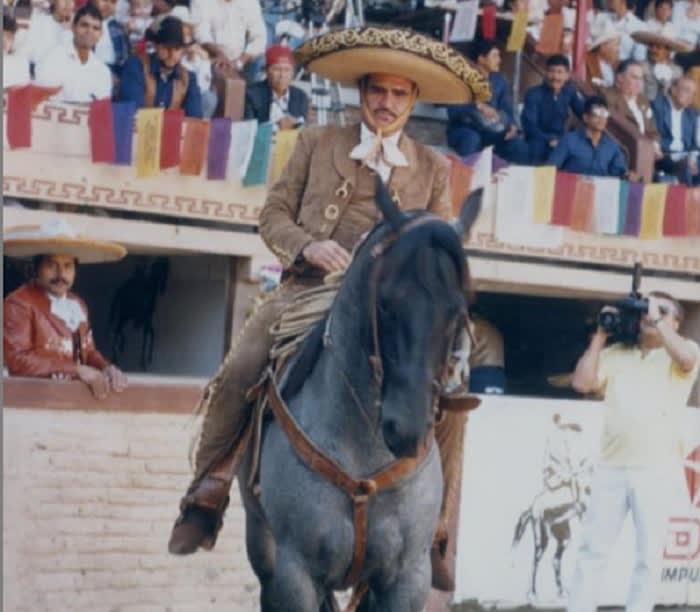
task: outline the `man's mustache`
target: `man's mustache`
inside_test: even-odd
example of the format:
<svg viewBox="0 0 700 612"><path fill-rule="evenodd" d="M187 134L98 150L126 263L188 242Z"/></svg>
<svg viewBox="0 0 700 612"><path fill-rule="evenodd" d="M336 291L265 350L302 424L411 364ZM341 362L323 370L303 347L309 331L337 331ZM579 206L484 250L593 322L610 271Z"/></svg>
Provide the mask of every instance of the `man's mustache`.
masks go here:
<svg viewBox="0 0 700 612"><path fill-rule="evenodd" d="M394 118L396 118L398 116L390 110L386 108L380 108L376 110L375 109L375 114L382 112L384 112L388 113Z"/></svg>
<svg viewBox="0 0 700 612"><path fill-rule="evenodd" d="M54 285L61 284L68 285L69 281L61 277L52 278L49 282L50 285Z"/></svg>

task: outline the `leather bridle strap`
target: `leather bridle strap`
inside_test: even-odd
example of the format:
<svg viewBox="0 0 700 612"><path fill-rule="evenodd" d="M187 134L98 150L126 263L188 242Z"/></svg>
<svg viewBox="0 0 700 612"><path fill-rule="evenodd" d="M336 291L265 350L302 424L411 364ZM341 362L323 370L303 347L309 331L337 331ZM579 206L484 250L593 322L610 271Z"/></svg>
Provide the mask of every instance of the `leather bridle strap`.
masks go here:
<svg viewBox="0 0 700 612"><path fill-rule="evenodd" d="M304 432L291 414L280 394L276 379L272 370L268 369L267 399L276 419L295 451L307 466L349 496L353 504L354 546L352 563L344 579L342 589L348 588L357 584L365 559L367 540L368 508L369 498L382 490L392 486L412 473L425 459L431 450L434 436L431 430L419 450L416 457L398 459L368 478L356 479L351 476L336 462L325 454Z"/></svg>

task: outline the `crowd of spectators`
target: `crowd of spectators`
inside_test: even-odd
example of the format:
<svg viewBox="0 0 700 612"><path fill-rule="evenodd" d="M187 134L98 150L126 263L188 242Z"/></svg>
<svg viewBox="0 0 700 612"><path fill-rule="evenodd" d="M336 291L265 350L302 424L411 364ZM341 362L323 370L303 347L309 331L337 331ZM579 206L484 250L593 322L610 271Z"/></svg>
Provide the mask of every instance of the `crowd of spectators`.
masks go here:
<svg viewBox="0 0 700 612"><path fill-rule="evenodd" d="M266 72L277 84L266 113L281 119L289 103L294 111L283 123L297 125L305 119L307 111L306 97L300 102L297 91L287 92L293 71L292 53L273 53L271 58L290 68L272 68L265 56L266 49L278 47L280 31L285 43L299 44L305 30L293 21L298 7L294 2L274 2L266 16L258 0L50 0L45 4L36 0L27 27L19 30L11 10L5 7L3 14L3 88L31 83L56 90L51 99L58 102L84 104L96 99L111 98L117 101L133 101L137 107L182 108L189 117L213 117L228 79L241 79L251 86ZM246 116L257 116L258 111L246 110ZM261 96L252 94L257 102ZM252 92L264 91L257 87Z"/></svg>

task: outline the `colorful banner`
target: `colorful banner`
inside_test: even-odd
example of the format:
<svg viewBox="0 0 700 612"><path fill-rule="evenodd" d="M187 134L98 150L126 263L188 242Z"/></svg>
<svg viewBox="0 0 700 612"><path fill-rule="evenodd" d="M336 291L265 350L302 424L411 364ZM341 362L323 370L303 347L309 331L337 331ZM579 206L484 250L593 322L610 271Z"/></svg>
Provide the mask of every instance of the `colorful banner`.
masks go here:
<svg viewBox="0 0 700 612"><path fill-rule="evenodd" d="M275 140L270 177L271 183L276 182L281 176L294 149L299 133L300 129L294 129L290 130L280 130L275 134L274 142Z"/></svg>
<svg viewBox="0 0 700 612"><path fill-rule="evenodd" d="M556 179L556 166L543 166L535 168L535 178L534 182L535 186L533 219L535 223L550 223L552 219L555 189Z"/></svg>
<svg viewBox="0 0 700 612"><path fill-rule="evenodd" d="M545 55L552 55L561 53L561 45L563 36L564 24L563 13L551 13L544 16L538 40L535 48L538 53Z"/></svg>
<svg viewBox="0 0 700 612"><path fill-rule="evenodd" d="M11 149L24 148L30 147L32 139L31 126L32 98L32 85L21 87L13 87L8 89L7 96L7 111L6 126L8 143Z"/></svg>
<svg viewBox="0 0 700 612"><path fill-rule="evenodd" d="M184 111L181 109L168 109L164 111L161 144L160 169L165 169L178 167L181 161L180 150L182 139L182 132L184 117Z"/></svg>
<svg viewBox="0 0 700 612"><path fill-rule="evenodd" d="M234 122L231 127L231 139L229 157L229 164L227 174L230 180L234 178L243 179L246 173L252 153L258 126L257 121L253 120L238 122Z"/></svg>
<svg viewBox="0 0 700 612"><path fill-rule="evenodd" d="M88 117L88 125L90 136L91 159L93 163L113 163L115 160L115 145L114 130L112 110L112 103L110 99L93 100L89 106Z"/></svg>
<svg viewBox="0 0 700 612"><path fill-rule="evenodd" d="M513 13L513 19L509 36L507 42L506 51L511 52L521 51L525 42L527 33L528 17L528 10L524 9Z"/></svg>
<svg viewBox="0 0 700 612"><path fill-rule="evenodd" d="M136 172L136 176L140 178L157 176L160 171L160 148L163 112L163 108L146 108L138 110L136 117L137 129Z"/></svg>
<svg viewBox="0 0 700 612"><path fill-rule="evenodd" d="M662 236L665 203L668 184L652 184L645 185L644 194L642 204L642 216L639 237L643 239L656 239Z"/></svg>
<svg viewBox="0 0 700 612"><path fill-rule="evenodd" d="M258 126L256 134L251 158L245 175L241 183L245 187L260 185L264 185L267 181L270 157L270 153L273 131L273 127L271 123L266 123Z"/></svg>
<svg viewBox="0 0 700 612"><path fill-rule="evenodd" d="M682 185L669 185L667 192L663 222L663 236L683 236L687 235L686 218L686 204L688 188Z"/></svg>
<svg viewBox="0 0 700 612"><path fill-rule="evenodd" d="M483 39L492 40L496 38L496 16L497 8L495 4L488 4L482 8L482 21L481 26Z"/></svg>
<svg viewBox="0 0 700 612"><path fill-rule="evenodd" d="M112 113L114 133L115 149L115 163L121 165L132 165L134 126L134 120L136 109L134 102L117 102L112 104Z"/></svg>
<svg viewBox="0 0 700 612"><path fill-rule="evenodd" d="M689 189L688 192L686 202L686 223L687 235L692 236L700 236L700 189Z"/></svg>
<svg viewBox="0 0 700 612"><path fill-rule="evenodd" d="M578 179L578 175L560 171L556 173L554 198L551 224L561 226L570 226L575 190Z"/></svg>
<svg viewBox="0 0 700 612"><path fill-rule="evenodd" d="M464 42L472 41L475 35L478 17L478 0L462 0L457 3L454 19L449 38L449 43Z"/></svg>
<svg viewBox="0 0 700 612"><path fill-rule="evenodd" d="M181 152L180 170L180 174L184 175L199 176L202 172L208 146L210 124L207 120L191 118L187 117L184 121L185 127L185 134Z"/></svg>
<svg viewBox="0 0 700 612"><path fill-rule="evenodd" d="M619 214L620 179L612 177L596 177L592 179L594 187L594 210L593 231L597 233L614 235L618 234Z"/></svg>
<svg viewBox="0 0 700 612"><path fill-rule="evenodd" d="M641 183L628 183L627 195L626 214L624 234L630 236L638 236L640 231L642 214L642 202L644 191L644 185Z"/></svg>
<svg viewBox="0 0 700 612"><path fill-rule="evenodd" d="M210 180L225 180L226 176L231 138L231 120L227 118L217 118L211 120L207 161L207 178Z"/></svg>
<svg viewBox="0 0 700 612"><path fill-rule="evenodd" d="M594 186L590 177L580 177L576 184L571 215L570 228L575 231L590 232L593 230L594 213Z"/></svg>

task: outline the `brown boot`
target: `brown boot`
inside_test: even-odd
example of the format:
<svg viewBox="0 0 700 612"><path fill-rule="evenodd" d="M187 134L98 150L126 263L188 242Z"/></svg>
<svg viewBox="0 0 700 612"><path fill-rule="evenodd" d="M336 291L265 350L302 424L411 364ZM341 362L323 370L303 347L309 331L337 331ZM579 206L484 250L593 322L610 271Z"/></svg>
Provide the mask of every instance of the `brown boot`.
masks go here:
<svg viewBox="0 0 700 612"><path fill-rule="evenodd" d="M448 556L447 545L447 539L434 542L431 548L432 588L442 591L451 592L455 591L455 576L454 559Z"/></svg>
<svg viewBox="0 0 700 612"><path fill-rule="evenodd" d="M168 545L168 549L171 554L182 555L192 554L200 548L211 550L214 546L219 532L223 524L223 515L229 503L229 490L232 482L206 476L189 491L188 495L181 500L181 512L173 527Z"/></svg>

